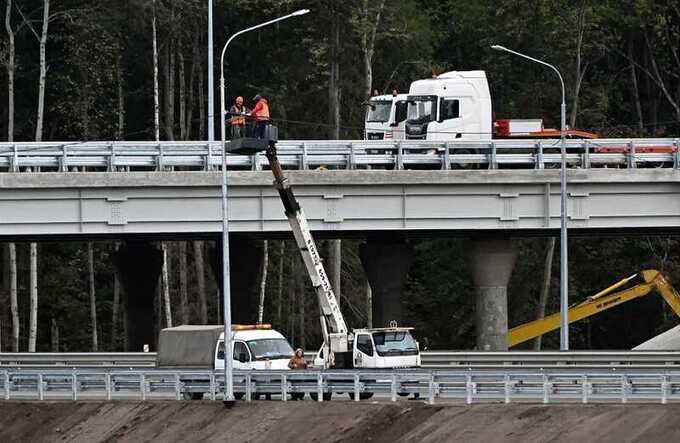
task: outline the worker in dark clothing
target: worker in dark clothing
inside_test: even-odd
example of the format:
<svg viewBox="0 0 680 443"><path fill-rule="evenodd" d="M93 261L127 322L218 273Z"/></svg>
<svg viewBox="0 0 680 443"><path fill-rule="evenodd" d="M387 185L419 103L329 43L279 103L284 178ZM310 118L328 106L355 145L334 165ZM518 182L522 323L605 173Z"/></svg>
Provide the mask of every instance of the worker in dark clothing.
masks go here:
<svg viewBox="0 0 680 443"><path fill-rule="evenodd" d="M253 99L256 103L250 114L250 116L254 119L255 123L255 137L261 139L265 137L266 128L269 123L269 108L267 99L263 97L258 93Z"/></svg>
<svg viewBox="0 0 680 443"><path fill-rule="evenodd" d="M247 108L243 104L243 97L238 96L229 111L230 116L231 128L231 138L234 139L244 137L246 136L245 130L246 128L246 121L245 116L248 112Z"/></svg>

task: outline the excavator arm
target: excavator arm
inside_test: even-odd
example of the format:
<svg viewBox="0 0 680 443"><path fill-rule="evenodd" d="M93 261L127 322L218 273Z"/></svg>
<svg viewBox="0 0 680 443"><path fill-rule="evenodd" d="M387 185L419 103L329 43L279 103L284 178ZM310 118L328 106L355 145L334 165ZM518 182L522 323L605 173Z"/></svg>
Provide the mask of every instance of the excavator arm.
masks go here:
<svg viewBox="0 0 680 443"><path fill-rule="evenodd" d="M680 296L664 276L658 270L646 270L639 273L623 279L607 288L579 303L570 306L568 313L568 323L572 323L599 313L629 301L649 294L655 288L680 318ZM557 329L560 327L560 314L556 313L515 327L508 331L508 347L512 347ZM631 284L635 285L625 288L624 287Z"/></svg>

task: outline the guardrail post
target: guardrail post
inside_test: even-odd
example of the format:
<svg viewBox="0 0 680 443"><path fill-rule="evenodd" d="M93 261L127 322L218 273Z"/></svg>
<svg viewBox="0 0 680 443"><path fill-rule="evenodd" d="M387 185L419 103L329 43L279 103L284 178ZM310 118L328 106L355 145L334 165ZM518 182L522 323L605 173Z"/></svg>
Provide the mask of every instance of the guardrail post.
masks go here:
<svg viewBox="0 0 680 443"><path fill-rule="evenodd" d="M621 375L621 401L623 404L627 403L628 389L628 384L627 377L625 374Z"/></svg>
<svg viewBox="0 0 680 443"><path fill-rule="evenodd" d="M67 145L62 145L62 155L60 159L59 172L67 172Z"/></svg>
<svg viewBox="0 0 680 443"><path fill-rule="evenodd" d="M309 169L308 168L308 155L307 144L303 142L302 145L302 152L300 164L300 169L305 170Z"/></svg>
<svg viewBox="0 0 680 443"><path fill-rule="evenodd" d="M106 398L108 402L109 401L110 401L112 397L111 374L107 371L105 375Z"/></svg>
<svg viewBox="0 0 680 443"><path fill-rule="evenodd" d="M549 390L550 388L548 378L546 375L543 375L543 403L545 404L549 403Z"/></svg>
<svg viewBox="0 0 680 443"><path fill-rule="evenodd" d="M541 141L536 142L536 155L537 159L535 167L537 169L544 169L544 159L543 146Z"/></svg>
<svg viewBox="0 0 680 443"><path fill-rule="evenodd" d="M215 377L214 373L210 373L210 390L211 400L214 401L216 400L216 384Z"/></svg>
<svg viewBox="0 0 680 443"><path fill-rule="evenodd" d="M662 378L661 387L661 404L667 404L668 384L667 376L664 375Z"/></svg>
<svg viewBox="0 0 680 443"><path fill-rule="evenodd" d="M355 373L353 379L354 377L354 401L358 402L360 399L359 375Z"/></svg>
<svg viewBox="0 0 680 443"><path fill-rule="evenodd" d="M588 404L589 386L588 377L589 376L585 375L582 378L582 403L584 404Z"/></svg>
<svg viewBox="0 0 680 443"><path fill-rule="evenodd" d="M347 168L348 170L352 170L356 168L356 156L354 144L350 142L349 145L350 153L349 157L349 161L347 163Z"/></svg>
<svg viewBox="0 0 680 443"><path fill-rule="evenodd" d="M510 394L511 396L510 389L510 378L508 374L505 374L504 379L504 400L506 404L510 404Z"/></svg>
<svg viewBox="0 0 680 443"><path fill-rule="evenodd" d="M9 373L8 371L4 371L3 375L4 379L4 399L9 401L10 397L10 390L11 390Z"/></svg>
<svg viewBox="0 0 680 443"><path fill-rule="evenodd" d="M257 171L261 170L261 168L259 160L259 155L260 154L256 153L251 156L251 170L253 171Z"/></svg>
<svg viewBox="0 0 680 443"><path fill-rule="evenodd" d="M116 165L115 167L116 159L115 146L115 142L110 143L110 151L111 151L108 162L108 172L112 172L116 171Z"/></svg>
<svg viewBox="0 0 680 443"><path fill-rule="evenodd" d="M489 165L488 169L498 169L497 158L497 150L495 141L490 143Z"/></svg>
<svg viewBox="0 0 680 443"><path fill-rule="evenodd" d="M77 401L78 397L78 387L77 376L77 372L74 370L72 374L72 399L73 401Z"/></svg>
<svg viewBox="0 0 680 443"><path fill-rule="evenodd" d="M434 377L431 373L428 383L428 404L433 405L435 400L435 390L436 388L434 380Z"/></svg>
<svg viewBox="0 0 680 443"><path fill-rule="evenodd" d="M250 402L252 399L252 387L251 382L252 384L252 378L250 373L248 373L247 372L245 381L246 385L245 387L246 389L245 395L246 399L246 402Z"/></svg>
<svg viewBox="0 0 680 443"><path fill-rule="evenodd" d="M317 375L317 394L318 398L317 401L322 403L323 399L323 379L322 374L320 371Z"/></svg>
<svg viewBox="0 0 680 443"><path fill-rule="evenodd" d="M205 169L207 171L211 171L212 169L212 145L209 141L207 144L207 151Z"/></svg>
<svg viewBox="0 0 680 443"><path fill-rule="evenodd" d="M472 404L473 394L473 386L472 379L470 375L466 375L466 401L467 405Z"/></svg>
<svg viewBox="0 0 680 443"><path fill-rule="evenodd" d="M281 389L282 401L287 401L287 378L285 374L282 374L281 379Z"/></svg>
<svg viewBox="0 0 680 443"><path fill-rule="evenodd" d="M395 143L397 146L397 156L396 169L398 170L402 170L404 169L403 156L403 149L402 142L400 141L396 141Z"/></svg>
<svg viewBox="0 0 680 443"><path fill-rule="evenodd" d="M442 170L450 170L451 168L450 156L451 142L445 142L444 145L444 154L442 160Z"/></svg>
<svg viewBox="0 0 680 443"><path fill-rule="evenodd" d="M582 160L582 166L585 170L590 168L590 156L591 142L587 139L584 143L584 148Z"/></svg>
<svg viewBox="0 0 680 443"><path fill-rule="evenodd" d="M37 381L38 395L40 401L44 400L44 393L43 378L43 374L39 373L37 377Z"/></svg>
<svg viewBox="0 0 680 443"><path fill-rule="evenodd" d="M176 400L181 400L182 398L181 386L181 382L179 373L175 373L175 392Z"/></svg>
<svg viewBox="0 0 680 443"><path fill-rule="evenodd" d="M11 171L14 172L19 172L19 166L18 151L17 146L16 144L12 144L13 157L12 158Z"/></svg>
<svg viewBox="0 0 680 443"><path fill-rule="evenodd" d="M636 168L635 151L635 145L633 141L630 141L629 144L628 166L628 168L632 168L630 169Z"/></svg>
<svg viewBox="0 0 680 443"><path fill-rule="evenodd" d="M391 400L392 402L396 402L397 398L397 379L396 374L392 373L391 388Z"/></svg>
<svg viewBox="0 0 680 443"><path fill-rule="evenodd" d="M673 149L674 169L679 169L680 167L680 140L676 138L673 143L674 148Z"/></svg>
<svg viewBox="0 0 680 443"><path fill-rule="evenodd" d="M141 400L144 401L146 400L146 389L145 384L146 386L146 381L145 374L141 373L140 376L139 385L140 383L140 392Z"/></svg>
<svg viewBox="0 0 680 443"><path fill-rule="evenodd" d="M160 142L157 146L159 150L159 153L156 160L156 169L158 172L162 172L164 167L163 148L163 146Z"/></svg>

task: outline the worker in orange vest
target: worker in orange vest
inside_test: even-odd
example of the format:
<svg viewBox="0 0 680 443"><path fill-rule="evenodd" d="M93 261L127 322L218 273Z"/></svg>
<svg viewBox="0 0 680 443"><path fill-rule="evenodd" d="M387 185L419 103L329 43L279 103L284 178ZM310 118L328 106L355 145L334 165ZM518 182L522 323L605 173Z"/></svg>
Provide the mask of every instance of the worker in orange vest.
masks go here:
<svg viewBox="0 0 680 443"><path fill-rule="evenodd" d="M247 108L243 104L243 97L238 96L229 111L230 116L231 128L231 138L234 139L244 137L246 136L245 130L246 126L246 120L245 116L248 112Z"/></svg>
<svg viewBox="0 0 680 443"><path fill-rule="evenodd" d="M250 115L255 121L255 137L261 139L265 137L266 128L269 123L269 108L267 99L263 97L258 93L253 99L256 103L255 107L251 111Z"/></svg>

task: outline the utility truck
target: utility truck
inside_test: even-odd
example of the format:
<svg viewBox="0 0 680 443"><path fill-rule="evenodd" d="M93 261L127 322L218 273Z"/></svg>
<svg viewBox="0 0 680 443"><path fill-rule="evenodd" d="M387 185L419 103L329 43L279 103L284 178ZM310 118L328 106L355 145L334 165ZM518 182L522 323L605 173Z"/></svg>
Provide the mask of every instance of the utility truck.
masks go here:
<svg viewBox="0 0 680 443"><path fill-rule="evenodd" d="M400 327L393 322L386 328L377 328L350 330L340 310L337 300L317 249L305 216L282 169L277 157L275 136L268 139L253 139L247 138L232 140L226 147L227 152L250 155L258 152L265 151L274 179L274 185L278 191L298 248L316 294L320 309L320 320L323 342L316 363L323 368L339 368L343 369L358 368L403 368L420 366L420 356L419 347L411 332L412 328Z"/></svg>
<svg viewBox="0 0 680 443"><path fill-rule="evenodd" d="M198 369L219 371L224 370L225 360L224 329L223 325L184 325L160 330L157 357L157 365L158 369L193 370ZM232 325L233 341L232 351L227 354L233 360L234 370L287 370L289 361L293 354L293 349L285 337L268 324L258 324L256 325ZM182 380L185 386L184 397L188 399L201 399L207 390L204 382L185 376ZM244 393L234 393L237 399L242 398ZM264 393L267 397L278 392Z"/></svg>
<svg viewBox="0 0 680 443"><path fill-rule="evenodd" d="M401 140L405 138L405 123L407 116L407 94L394 94L390 95L380 95L371 97L366 104L366 112L364 138L366 140Z"/></svg>

